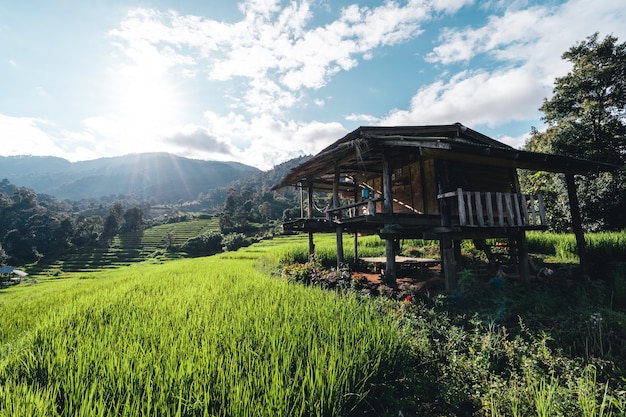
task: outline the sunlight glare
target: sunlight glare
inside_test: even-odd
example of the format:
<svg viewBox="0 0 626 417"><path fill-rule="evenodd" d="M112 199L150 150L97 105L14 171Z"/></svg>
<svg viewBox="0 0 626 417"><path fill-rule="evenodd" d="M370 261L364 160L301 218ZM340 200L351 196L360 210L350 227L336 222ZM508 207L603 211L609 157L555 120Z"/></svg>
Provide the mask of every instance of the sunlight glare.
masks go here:
<svg viewBox="0 0 626 417"><path fill-rule="evenodd" d="M115 112L135 126L151 131L156 129L169 127L177 122L179 114L179 104L178 94L172 82L163 75L147 73L136 73L124 75L120 78L115 94Z"/></svg>

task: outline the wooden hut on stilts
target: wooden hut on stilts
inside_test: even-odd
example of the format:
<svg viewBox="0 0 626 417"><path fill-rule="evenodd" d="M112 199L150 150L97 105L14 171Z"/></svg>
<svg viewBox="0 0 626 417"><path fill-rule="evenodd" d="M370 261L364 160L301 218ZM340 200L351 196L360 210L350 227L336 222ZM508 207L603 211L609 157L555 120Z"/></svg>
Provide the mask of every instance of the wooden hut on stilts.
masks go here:
<svg viewBox="0 0 626 417"><path fill-rule="evenodd" d="M460 242L465 239L480 241L491 238L506 238L520 275L525 280L529 279L531 265L526 244L526 230L547 230L544 200L541 195L524 194L520 188L517 169L526 169L565 174L572 216L572 228L576 236L582 269L586 268L584 240L577 200L574 175L612 169L609 165L576 158L518 150L460 124L447 125L384 127L359 127L303 163L295 167L274 188L299 185L308 195L306 212L301 217L286 221L283 226L287 230L307 232L309 236L309 254L314 252L314 232L336 232L338 265L344 262L343 233L353 233L355 237L355 256L357 235L377 233L386 243L385 277L394 280L397 274L396 263L397 241L401 239L421 239L438 240L440 244L442 270L447 291L455 288L460 264ZM314 215L314 191L332 194L332 204L321 218Z"/></svg>

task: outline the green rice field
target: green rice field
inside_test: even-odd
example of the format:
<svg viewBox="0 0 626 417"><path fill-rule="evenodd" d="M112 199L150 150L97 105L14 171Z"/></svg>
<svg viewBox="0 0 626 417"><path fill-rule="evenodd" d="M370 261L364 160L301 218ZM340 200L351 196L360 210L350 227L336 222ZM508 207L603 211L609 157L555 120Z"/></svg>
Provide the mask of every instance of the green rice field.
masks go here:
<svg viewBox="0 0 626 417"><path fill-rule="evenodd" d="M307 261L308 248L305 234L268 239L237 251L204 258L148 261L53 276L35 274L16 286L0 287L0 417L9 416L377 416L574 416L589 417L626 415L626 315L615 288L611 294L597 281L575 281L564 275L527 286L512 281L497 290L484 283L454 294L429 297L413 293L413 300L363 296L353 291L331 291L289 282L280 275L280 264ZM529 247L543 247L543 254L570 262L569 236L529 235ZM590 237L590 253L620 253L620 236ZM316 252L322 261L333 264L335 239L333 234L315 237ZM385 245L376 237L359 238L360 256L382 255ZM426 252L432 248L421 241L403 242L403 248ZM343 238L346 258L352 257L353 243L347 236ZM617 277L623 284L625 274L621 269Z"/></svg>
<svg viewBox="0 0 626 417"><path fill-rule="evenodd" d="M0 415L29 416L335 416L370 410L367 399L385 392L384 382L392 376L396 359L403 347L399 330L390 317L380 316L373 308L350 297L298 286L262 274L254 267L263 253L272 250L272 244L259 248L207 258L173 261L160 265L138 264L116 270L82 274L67 279L43 280L33 285L21 285L0 291L0 309L3 322L0 334Z"/></svg>

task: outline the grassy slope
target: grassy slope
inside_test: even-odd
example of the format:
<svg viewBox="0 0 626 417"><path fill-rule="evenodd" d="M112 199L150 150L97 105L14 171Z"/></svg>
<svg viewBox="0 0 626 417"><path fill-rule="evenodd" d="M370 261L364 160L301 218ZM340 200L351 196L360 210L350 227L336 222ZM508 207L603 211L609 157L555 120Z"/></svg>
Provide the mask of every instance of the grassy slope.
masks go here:
<svg viewBox="0 0 626 417"><path fill-rule="evenodd" d="M168 233L171 233L173 245L180 246L189 239L203 233L214 231L219 231L219 218L197 219L188 221L161 225L149 228L139 234L125 233L118 236L114 239L110 247L97 247L83 249L77 253L69 254L63 259L47 264L31 267L26 271L32 274L56 276L68 272L93 272L108 268L116 268L143 261L147 258L152 257L163 260L179 257L174 253L166 251L168 244Z"/></svg>
<svg viewBox="0 0 626 417"><path fill-rule="evenodd" d="M372 307L357 301L355 297L341 297L316 289L290 285L283 281L269 278L255 270L254 265L268 247L219 257L174 261L161 265L140 264L107 272L78 274L75 278L43 281L35 285L10 288L0 294L3 322L0 338L0 415L90 415L205 415L256 416L341 415L354 408L364 412L371 409L366 400L371 396L384 394L388 387L382 384L393 370L396 357L402 347L398 329L391 317L381 317Z"/></svg>
<svg viewBox="0 0 626 417"><path fill-rule="evenodd" d="M443 416L558 415L608 415L608 406L615 415L625 415L626 313L606 304L606 294L600 283L573 283L560 278L526 287L510 283L501 291L481 286L447 297L400 302L381 298L358 301L272 279L258 270L272 271L278 260L297 258L306 252L306 237L292 236L268 241L216 257L168 262L162 265L136 265L114 271L80 274L76 278L44 281L32 286L18 286L0 293L1 313L5 321L0 331L0 415L123 415L349 415L364 415L397 416L401 409L405 415ZM332 250L333 238L319 238L315 244L321 253ZM364 246L378 251L376 243L364 241Z"/></svg>

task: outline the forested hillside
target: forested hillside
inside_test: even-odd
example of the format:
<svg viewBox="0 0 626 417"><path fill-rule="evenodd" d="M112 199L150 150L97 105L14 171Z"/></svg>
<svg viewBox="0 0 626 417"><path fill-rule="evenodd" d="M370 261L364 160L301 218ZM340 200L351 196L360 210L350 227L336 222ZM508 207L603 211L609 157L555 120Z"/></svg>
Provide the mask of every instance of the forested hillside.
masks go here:
<svg viewBox="0 0 626 417"><path fill-rule="evenodd" d="M163 153L146 153L99 159L72 163L61 158L24 156L14 157L0 157L0 179L7 179L13 184L31 189L38 193L49 194L60 199L78 200L104 197L108 196L131 195L139 201L150 201L154 203L172 203L181 200L190 201L216 187L225 186L231 182L261 172L256 168L235 162L227 162L195 160Z"/></svg>
<svg viewBox="0 0 626 417"><path fill-rule="evenodd" d="M231 234L223 243L227 246L231 239L244 239L241 231L249 236L265 233L276 225L286 211L294 210L299 203L296 191L289 188L276 192L269 189L294 165L300 162L302 158L284 163L267 172L263 172L233 163L223 165L232 167L231 175L242 176L244 172L251 170L253 174L230 183L226 182L229 174L208 176L200 161L185 160L179 164L178 178L167 180L164 173L172 169L171 164L179 160L168 155L155 155L152 160L146 155L134 159L139 163L152 164L153 174L158 171L155 166L158 160L168 159L170 166L157 174L161 177L151 188L143 188L145 194L121 193L106 197L96 195L92 198L84 198L79 201L63 200L16 185L4 178L0 183L0 264L20 265L38 263L50 264L69 256L82 256L83 252L108 251L118 234L142 233L145 229L159 224L185 221L199 215L214 215L219 227L218 233ZM10 158L10 163L2 166L6 174L20 169L34 173L33 177L54 168L62 171L77 168L60 158ZM101 175L102 180L111 181L121 176L125 169L139 169L121 160L94 160L92 167L111 172L116 163L121 175ZM216 176L227 186L215 187L212 182ZM166 205L158 204L159 200L176 201ZM41 178L53 179L49 174L41 174ZM90 179L86 177L83 184L89 184ZM178 245L185 251L185 246L179 241ZM119 187L128 187L132 180ZM186 189L177 182L188 184ZM75 187L82 182L77 181L71 186ZM141 185L141 181L136 179L135 184ZM190 192L193 187L197 187L196 191Z"/></svg>
<svg viewBox="0 0 626 417"><path fill-rule="evenodd" d="M225 187L217 187L212 189L197 202L197 208L211 211L216 210L220 211L222 229L231 230L246 229L249 223L261 223L284 218L287 212L299 208L299 194L295 188L289 187L276 191L271 190L287 173L290 169L306 160L309 156L292 159L276 166L271 170L257 173L241 179L234 181Z"/></svg>

